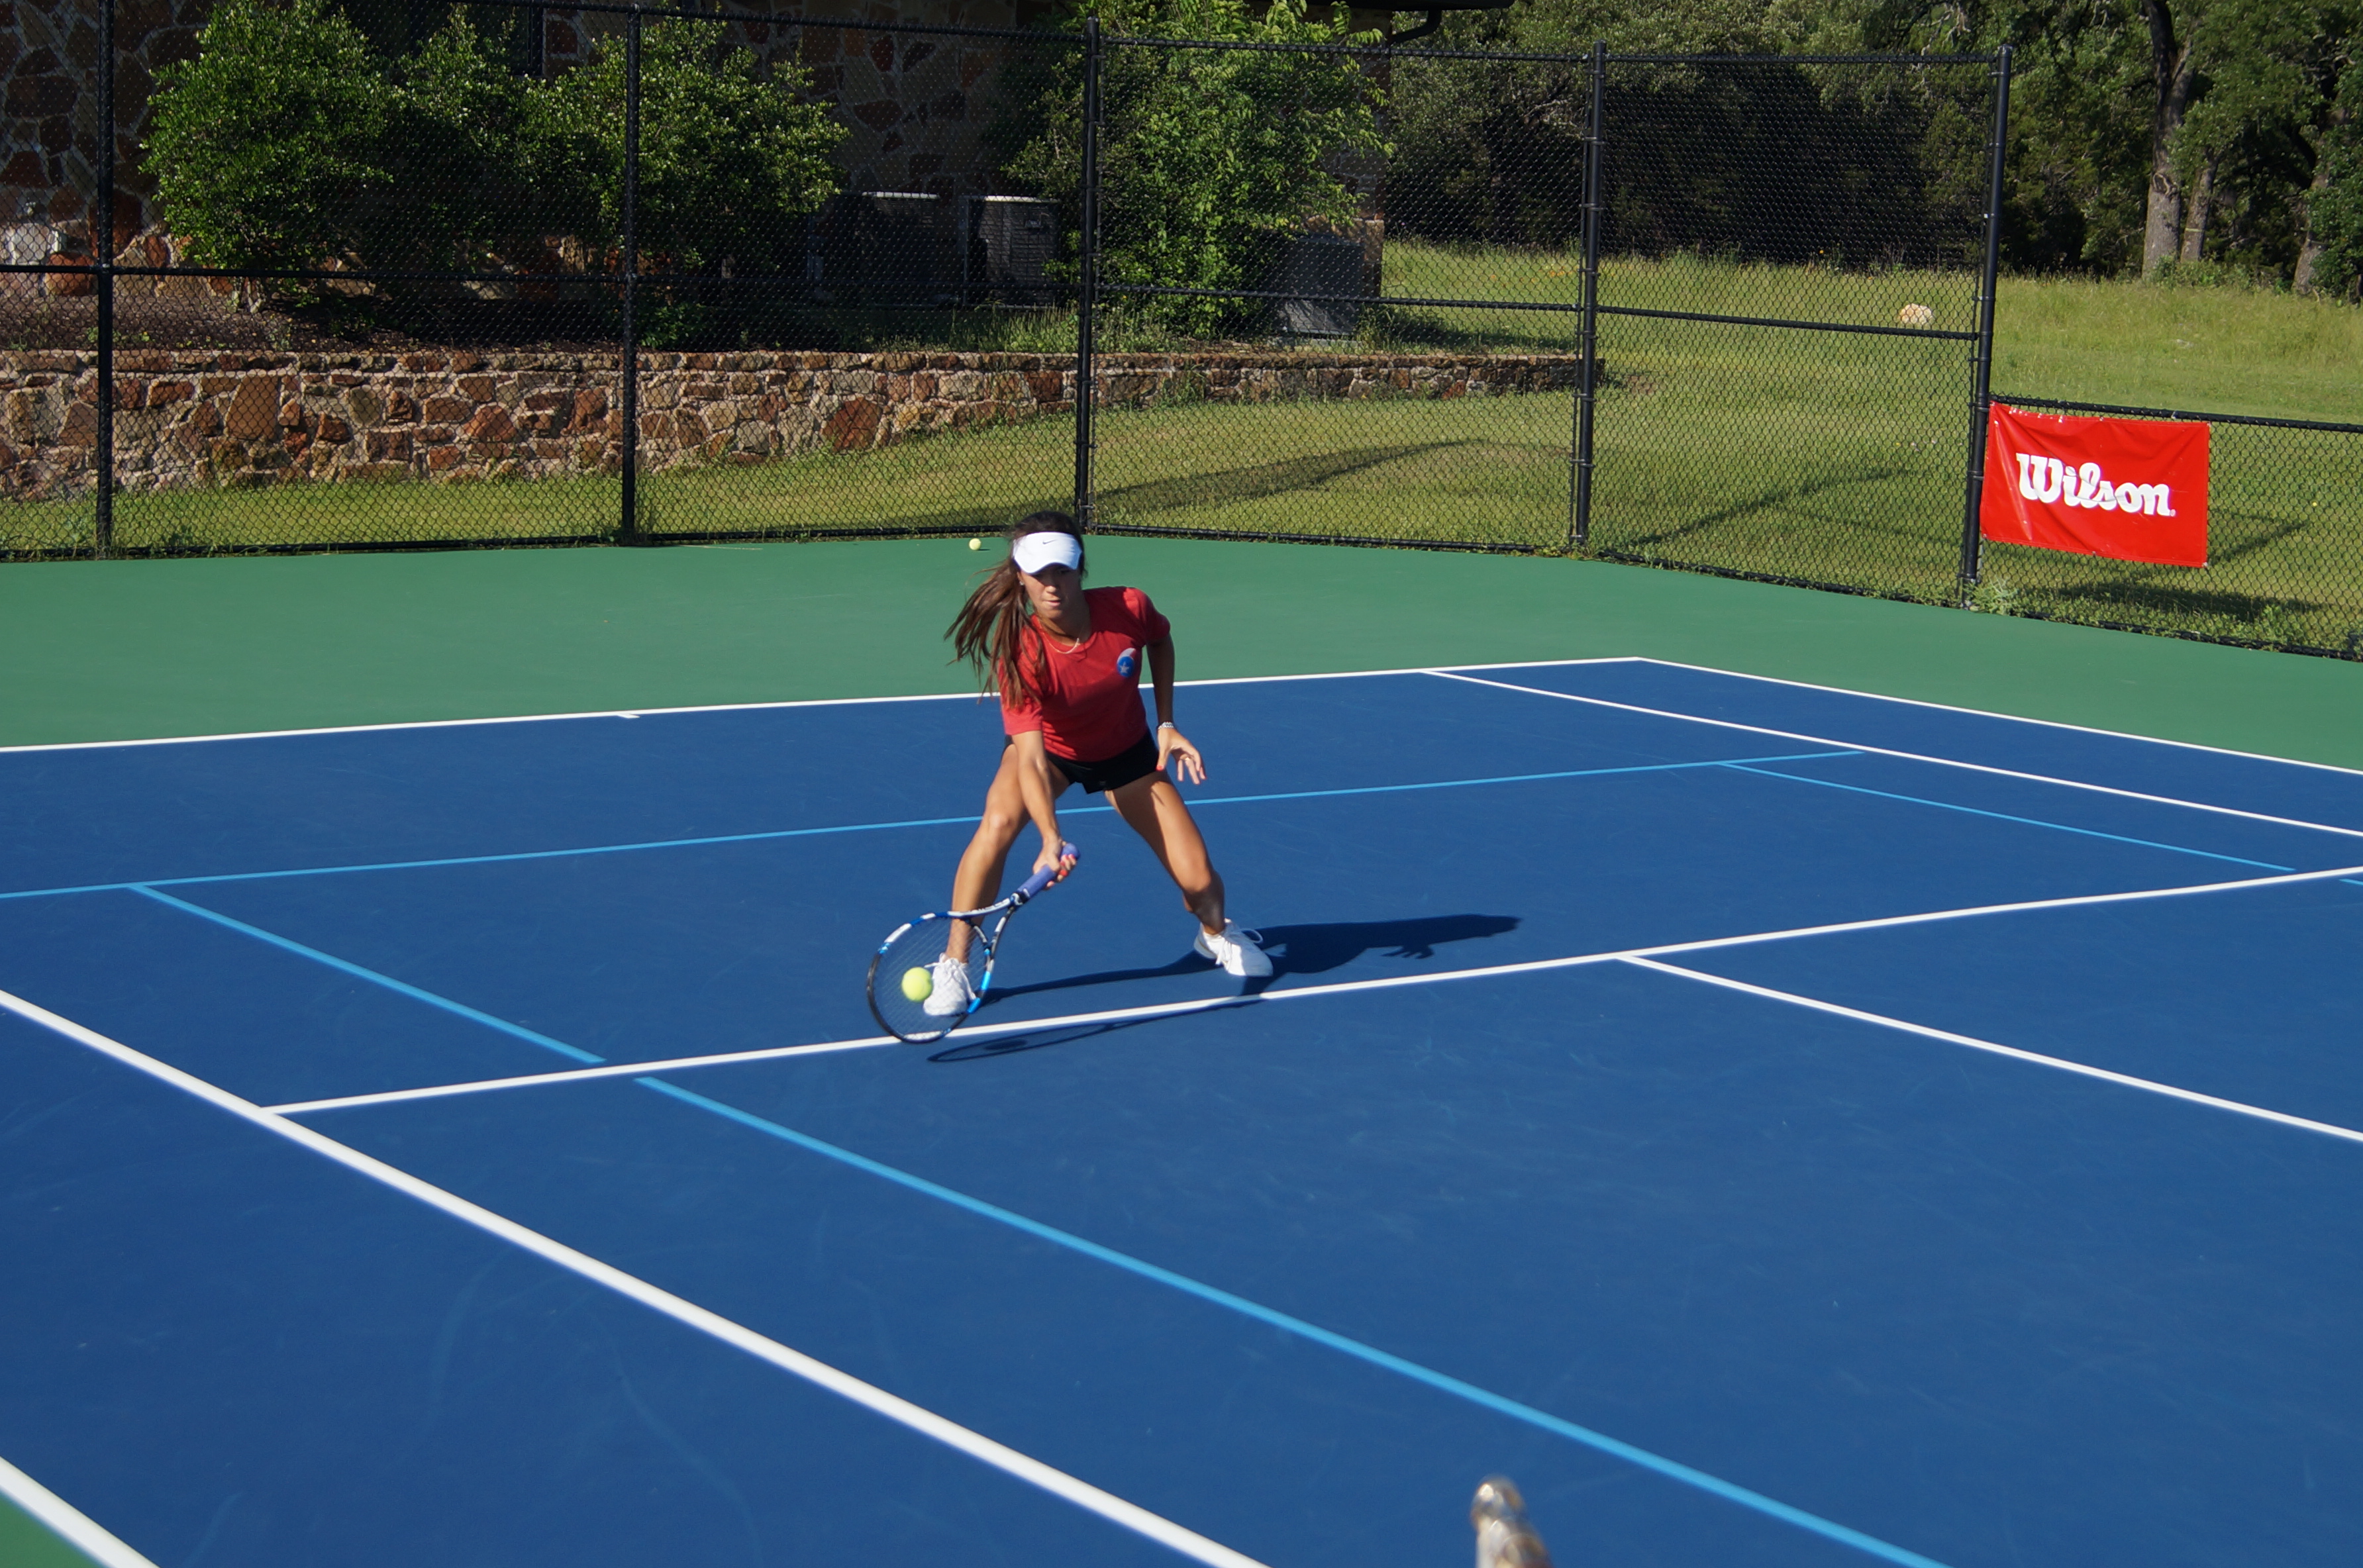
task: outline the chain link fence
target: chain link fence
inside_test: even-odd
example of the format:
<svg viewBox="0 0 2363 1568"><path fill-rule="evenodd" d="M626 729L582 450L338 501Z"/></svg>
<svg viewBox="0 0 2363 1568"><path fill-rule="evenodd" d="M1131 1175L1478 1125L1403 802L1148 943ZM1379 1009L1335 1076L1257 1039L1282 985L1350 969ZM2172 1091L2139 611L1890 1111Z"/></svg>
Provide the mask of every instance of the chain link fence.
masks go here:
<svg viewBox="0 0 2363 1568"><path fill-rule="evenodd" d="M73 154L43 169L50 189L14 226L0 279L0 554L17 558L969 533L1072 497L1076 286L1059 272L1049 204L993 193L1001 121L1082 44L1068 35L511 0L413 9L405 35L376 36L321 0L219 0L189 60L149 71L153 8L94 0L90 54L118 68L56 78ZM153 93L118 114L114 86L136 74Z"/></svg>
<svg viewBox="0 0 2363 1568"><path fill-rule="evenodd" d="M2217 418L2217 559L2202 576L1978 544L2007 57L1655 57L1381 47L1280 13L1221 39L984 28L513 0L351 19L327 0L218 0L193 50L125 0L72 0L91 34L10 86L0 177L39 189L0 232L0 557L983 534L1039 507L1071 507L1097 531L1565 553L2346 655L2363 653L2362 429ZM335 145L291 150L265 133L291 120L348 127Z"/></svg>
<svg viewBox="0 0 2363 1568"><path fill-rule="evenodd" d="M1971 591L1973 604L1994 611L2252 646L2363 657L2363 426L2069 402L1995 392L1995 403L2053 413L2202 422L2210 425L2208 566L2193 569L2083 557L1990 540L1985 546L1982 575Z"/></svg>
<svg viewBox="0 0 2363 1568"><path fill-rule="evenodd" d="M2000 111L1996 62L1987 60L1606 60L1601 115L1600 349L1603 368L1588 543L1599 554L1936 602L1958 602L1963 568L1963 501L1981 435L1980 376L1992 275L1986 215Z"/></svg>

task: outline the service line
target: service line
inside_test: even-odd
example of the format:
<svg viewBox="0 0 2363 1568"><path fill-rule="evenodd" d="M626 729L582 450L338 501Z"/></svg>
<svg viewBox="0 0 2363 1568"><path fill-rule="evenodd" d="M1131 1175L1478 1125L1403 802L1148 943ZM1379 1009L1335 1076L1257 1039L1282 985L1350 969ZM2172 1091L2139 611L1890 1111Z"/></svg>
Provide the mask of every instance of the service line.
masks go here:
<svg viewBox="0 0 2363 1568"><path fill-rule="evenodd" d="M1172 1017L1266 1004L1456 981L1489 979L1614 962L1662 957L1724 948L1989 916L2104 905L2300 884L2363 875L2363 865L2252 878L1967 907L1621 949L1494 966L1296 987L1074 1014L975 1024L959 1031L953 1039L973 1040ZM286 1103L266 1108L272 1114L296 1115L520 1088L529 1088L896 1045L893 1036L867 1037L566 1070ZM2258 1110L2258 1114L2282 1120L2278 1113Z"/></svg>
<svg viewBox="0 0 2363 1568"><path fill-rule="evenodd" d="M956 816L896 820L681 838L393 861L223 873L0 891L0 901L115 891L153 892L153 889L363 873L441 868L722 845L973 823L975 812ZM1195 808L1557 781L1588 778L1742 767L1747 765L1833 759L1857 754L1849 748L1812 752L1558 770L1545 772L1225 796L1197 796L1188 802ZM1113 814L1113 806L1067 808L1062 815Z"/></svg>
<svg viewBox="0 0 2363 1568"><path fill-rule="evenodd" d="M2363 1132L2294 1115L1945 1030L1637 955L1629 955L1621 962L1673 977L1908 1033L1969 1049L2361 1144Z"/></svg>

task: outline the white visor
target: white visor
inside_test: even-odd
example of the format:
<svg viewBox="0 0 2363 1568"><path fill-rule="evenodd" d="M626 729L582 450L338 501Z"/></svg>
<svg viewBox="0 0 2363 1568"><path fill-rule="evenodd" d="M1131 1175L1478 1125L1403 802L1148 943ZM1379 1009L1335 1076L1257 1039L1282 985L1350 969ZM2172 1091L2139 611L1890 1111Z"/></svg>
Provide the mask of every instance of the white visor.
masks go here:
<svg viewBox="0 0 2363 1568"><path fill-rule="evenodd" d="M1081 541L1072 535L1056 532L1038 532L1021 536L1013 545L1011 558L1020 570L1029 575L1038 575L1047 566L1061 565L1072 569L1081 568L1082 554Z"/></svg>

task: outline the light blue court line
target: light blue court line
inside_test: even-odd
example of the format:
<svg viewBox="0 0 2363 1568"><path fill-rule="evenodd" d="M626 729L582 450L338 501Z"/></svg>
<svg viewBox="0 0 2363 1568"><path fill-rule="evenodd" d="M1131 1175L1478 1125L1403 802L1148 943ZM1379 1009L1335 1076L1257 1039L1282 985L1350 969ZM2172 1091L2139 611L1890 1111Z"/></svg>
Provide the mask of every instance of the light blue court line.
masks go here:
<svg viewBox="0 0 2363 1568"><path fill-rule="evenodd" d="M600 1065L606 1059L516 1024L211 910L186 901L144 885L133 884L127 889L154 900L430 1006L471 1021L581 1063Z"/></svg>
<svg viewBox="0 0 2363 1568"><path fill-rule="evenodd" d="M2026 817L1806 776L1794 775L1745 762L1735 762L1722 765L1736 771L1926 806L2022 824L2281 872L2293 871L2294 867ZM1759 759L1765 761L1795 759Z"/></svg>
<svg viewBox="0 0 2363 1568"><path fill-rule="evenodd" d="M1763 1515L1908 1568L1945 1568L1936 1561L1591 1429L1153 1264L1137 1258L654 1077L639 1077L634 1082L691 1106L1044 1241L1116 1267L1604 1453Z"/></svg>
<svg viewBox="0 0 2363 1568"><path fill-rule="evenodd" d="M505 863L971 823L978 819L972 815L849 824L535 851L174 878L0 892L0 900L256 880ZM1193 807L1450 789L1840 757L1860 755L1850 750L1826 750L1804 754L1633 766L1403 784L1226 797L1204 797L1188 801ZM1107 814L1113 806L1064 809L1060 815Z"/></svg>
<svg viewBox="0 0 2363 1568"><path fill-rule="evenodd" d="M1225 1308L1766 1515L1908 1568L1947 1568L1940 1562L1609 1436L1191 1278L1130 1256L650 1077L633 1081L670 1098ZM129 890L325 966L579 1061L600 1064L605 1059L428 991L144 885L133 885Z"/></svg>

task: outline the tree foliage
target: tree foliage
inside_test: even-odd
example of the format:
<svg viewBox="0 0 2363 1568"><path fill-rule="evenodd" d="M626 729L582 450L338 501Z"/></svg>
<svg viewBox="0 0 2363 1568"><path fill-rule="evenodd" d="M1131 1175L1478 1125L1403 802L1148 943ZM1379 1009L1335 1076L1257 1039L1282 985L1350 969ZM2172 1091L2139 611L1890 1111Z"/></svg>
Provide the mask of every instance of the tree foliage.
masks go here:
<svg viewBox="0 0 2363 1568"><path fill-rule="evenodd" d="M145 166L158 178L160 204L174 229L189 237L192 260L224 268L312 268L353 248L366 206L385 194L394 176L383 163L392 97L380 60L360 30L324 0L290 0L284 7L227 0L203 30L200 57L159 72L159 99Z"/></svg>
<svg viewBox="0 0 2363 1568"><path fill-rule="evenodd" d="M643 34L638 226L642 251L664 254L685 271L709 271L727 259L749 272L800 269L804 247L804 217L818 209L838 186L830 156L845 132L820 105L790 95L806 82L763 76L750 50L725 46L726 24L677 18L648 25ZM626 47L621 38L601 40L590 62L539 89L543 189L567 208L571 231L613 244L620 235L625 147Z"/></svg>
<svg viewBox="0 0 2363 1568"><path fill-rule="evenodd" d="M2359 275L2344 245L2346 212L2362 208L2355 110L2339 108L2363 18L2358 0L1681 0L1642 9L1599 0L1523 0L1509 11L1454 14L1432 46L1581 54L1597 39L1621 53L1983 53L2008 43L2014 52L2002 234L2004 264L2022 270L2122 273L2141 267L2158 93L2149 17L2161 6L2191 78L2190 104L2162 153L2180 184L2179 248L2206 273L2231 272L2350 290ZM1474 238L1560 238L1572 228L1564 205L1530 200L1537 182L1519 171L1580 157L1586 90L1581 63L1403 61L1396 65L1392 135L1403 149L1389 172L1391 222L1417 193L1414 220ZM1820 75L1824 118L1799 141L1785 135L1729 163L1808 164L1814 135L1853 134L1845 118L1885 125L1886 149L1857 138L1874 187L1925 178L1947 212L1962 210L1958 168L1982 156L1983 125L1931 109L1918 124L1903 100L1842 102ZM1692 116L1713 150L1749 133L1668 75L1658 108ZM1917 175L1894 160L1894 136L1913 138ZM1608 143L1612 186L1621 148Z"/></svg>
<svg viewBox="0 0 2363 1568"><path fill-rule="evenodd" d="M1266 289L1284 246L1316 222L1344 227L1357 217L1356 197L1337 171L1345 160L1384 151L1377 122L1378 86L1355 56L1308 52L1179 50L1117 44L1103 50L1099 214L1101 275L1106 282L1214 290ZM1080 50L1022 70L1007 116L994 127L1004 179L1061 204L1072 253L1080 239L1082 72ZM1272 0L1268 10L1238 0L1088 0L1068 20L1075 29L1093 15L1114 35L1143 39L1200 39L1270 44L1335 44L1349 41L1343 23L1308 21L1303 0ZM1260 313L1251 301L1151 296L1132 306L1144 320L1193 337L1217 337L1252 329Z"/></svg>
<svg viewBox="0 0 2363 1568"><path fill-rule="evenodd" d="M516 74L505 38L491 36L459 11L412 53L389 60L327 0L224 0L200 36L197 58L163 71L145 167L157 176L162 215L204 265L295 271L344 263L390 271L493 270L558 236L612 248L620 229L624 150L623 41L604 39L587 65L548 83ZM732 259L749 271L801 263L804 217L825 202L838 178L830 158L844 130L800 94L809 83L800 71L761 72L749 50L725 47L722 24L673 18L648 24L643 34L638 223L641 248L687 271L711 271Z"/></svg>

